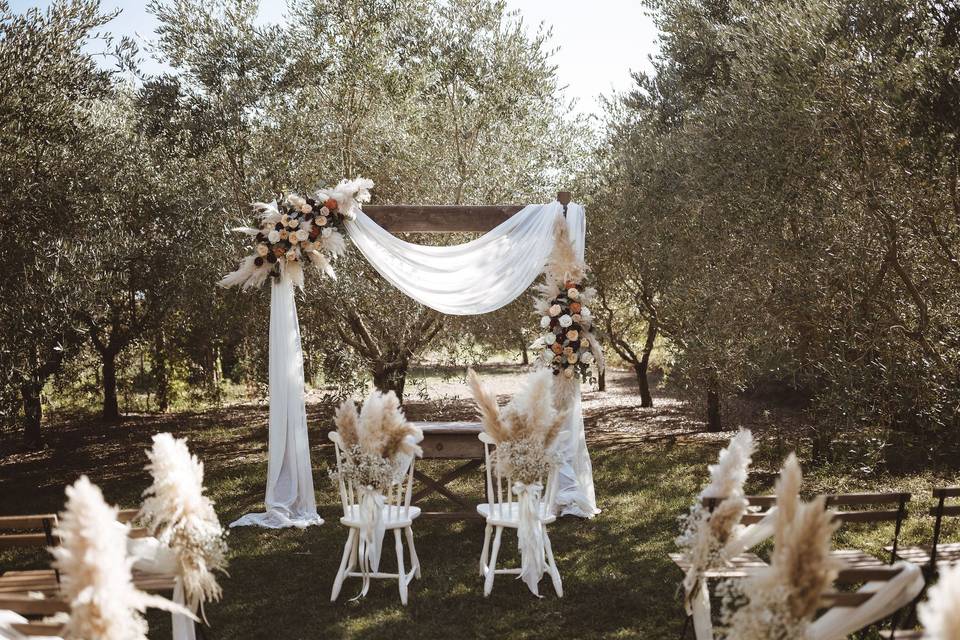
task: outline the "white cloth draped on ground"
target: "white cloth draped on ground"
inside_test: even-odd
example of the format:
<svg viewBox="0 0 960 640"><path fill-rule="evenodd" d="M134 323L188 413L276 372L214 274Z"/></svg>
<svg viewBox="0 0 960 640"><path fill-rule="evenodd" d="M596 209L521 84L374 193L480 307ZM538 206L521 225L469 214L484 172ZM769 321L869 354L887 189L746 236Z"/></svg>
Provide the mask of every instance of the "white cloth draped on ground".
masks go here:
<svg viewBox="0 0 960 640"><path fill-rule="evenodd" d="M303 359L293 282L286 273L278 280L272 280L269 346L269 387L270 395L268 465L265 497L266 513L248 513L229 525L232 527L253 525L270 528L301 527L323 523L317 512L315 498L304 399Z"/></svg>
<svg viewBox="0 0 960 640"><path fill-rule="evenodd" d="M542 272L554 245L554 227L557 217L563 215L563 206L557 201L548 204L529 205L484 235L467 243L449 246L427 246L410 243L392 235L359 210L355 220L346 222L349 237L375 269L402 292L428 307L449 315L473 315L487 313L503 307L525 293ZM591 463L586 443L580 398L580 388L577 384L564 430L569 433L560 470L557 505L562 515L591 517L597 513ZM571 202L567 207L566 219L570 238L580 259L584 257L586 224L584 207Z"/></svg>

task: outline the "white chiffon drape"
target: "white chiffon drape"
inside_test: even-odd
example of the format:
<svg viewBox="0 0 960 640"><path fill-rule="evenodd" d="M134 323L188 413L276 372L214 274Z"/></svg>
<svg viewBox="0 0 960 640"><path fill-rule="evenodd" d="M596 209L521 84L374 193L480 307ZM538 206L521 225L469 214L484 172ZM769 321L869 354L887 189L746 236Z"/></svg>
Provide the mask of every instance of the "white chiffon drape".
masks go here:
<svg viewBox="0 0 960 640"><path fill-rule="evenodd" d="M232 527L254 525L268 528L301 527L323 523L316 508L304 399L303 359L293 282L285 273L280 279L272 281L269 344L269 389L270 393L268 465L265 498L266 512L246 514L229 525Z"/></svg>
<svg viewBox="0 0 960 640"><path fill-rule="evenodd" d="M355 220L347 222L348 235L370 264L388 281L404 293L427 307L448 315L473 315L491 312L506 305L527 292L542 271L554 245L553 230L557 217L563 215L563 206L557 201L548 204L528 205L489 232L471 242L450 246L425 246L407 242L389 233L359 210ZM598 513L593 483L592 468L585 438L579 384L575 384L572 403L564 429L569 433L560 470L556 506L562 515L590 517ZM571 202L567 208L566 220L571 240L579 257L584 258L586 224L584 207Z"/></svg>

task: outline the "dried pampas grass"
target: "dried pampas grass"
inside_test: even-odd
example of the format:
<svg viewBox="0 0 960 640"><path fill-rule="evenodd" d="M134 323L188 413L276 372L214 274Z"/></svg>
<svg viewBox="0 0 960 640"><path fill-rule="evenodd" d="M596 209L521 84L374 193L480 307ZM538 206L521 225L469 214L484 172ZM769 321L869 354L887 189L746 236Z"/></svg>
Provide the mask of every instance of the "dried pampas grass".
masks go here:
<svg viewBox="0 0 960 640"><path fill-rule="evenodd" d="M403 413L397 396L391 391L385 394L375 390L365 400L358 415L352 401L346 400L336 411L334 420L345 450L357 445L366 453L375 455L388 459L395 459L398 455L415 456L423 455L419 444L423 438L421 430L415 425L407 421Z"/></svg>
<svg viewBox="0 0 960 640"><path fill-rule="evenodd" d="M185 439L175 439L169 432L153 435L153 447L146 452L150 462L145 467L153 476L153 483L144 493L145 498L141 510L141 516L149 530L160 542L170 547L175 554L188 605L194 610L204 602L219 600L222 593L214 571L224 572L227 565L225 534L216 514L213 503L204 493L203 480L203 465L196 456L190 454Z"/></svg>
<svg viewBox="0 0 960 640"><path fill-rule="evenodd" d="M786 461L777 484L777 513L775 519L774 549L770 565L742 584L742 595L747 603L731 613L726 610L724 616L729 626L727 637L749 640L762 640L768 638L802 638L819 606L823 594L833 583L841 566L840 562L830 556L831 538L838 525L827 510L822 496L809 503L802 503L799 496L802 475L796 458L792 453Z"/></svg>
<svg viewBox="0 0 960 640"><path fill-rule="evenodd" d="M927 601L919 605L918 610L919 619L925 629L925 638L932 640L960 640L960 566L953 566L942 571L937 584L930 588Z"/></svg>
<svg viewBox="0 0 960 640"><path fill-rule="evenodd" d="M483 385L478 375L471 368L468 372L468 380L473 397L480 410L485 432L498 444L507 442L532 441L545 448L550 448L554 444L567 415L565 411L558 411L553 400L554 375L550 369L538 369L528 375L523 389L512 397L506 407L499 409L494 396Z"/></svg>
<svg viewBox="0 0 960 640"><path fill-rule="evenodd" d="M545 276L545 285L550 286L555 286L559 291L566 282L580 282L584 280L588 269L584 261L578 259L575 249L570 239L566 218L557 216L554 228L554 248L549 256L544 270Z"/></svg>
<svg viewBox="0 0 960 640"><path fill-rule="evenodd" d="M133 559L126 556L128 526L116 521L118 509L107 505L99 488L83 476L76 483L66 488L67 502L55 532L61 539L60 546L49 549L54 557L53 566L62 573L62 592L70 606L70 614L63 633L66 640L140 640L146 638L147 624L142 615L149 606L196 618L187 609L161 597L147 594L137 589L132 582L131 571Z"/></svg>

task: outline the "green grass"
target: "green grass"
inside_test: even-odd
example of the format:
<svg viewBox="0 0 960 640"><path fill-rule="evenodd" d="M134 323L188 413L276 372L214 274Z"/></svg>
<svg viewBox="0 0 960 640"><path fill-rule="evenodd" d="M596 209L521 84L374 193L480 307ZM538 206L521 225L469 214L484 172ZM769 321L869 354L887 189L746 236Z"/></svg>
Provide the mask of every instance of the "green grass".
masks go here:
<svg viewBox="0 0 960 640"><path fill-rule="evenodd" d="M347 580L338 602L330 604L329 595L347 531L337 523L339 501L325 473L332 456L324 434L331 427L329 406L308 407L318 506L327 524L305 530L232 529L229 577L223 577L224 599L207 607L211 638L518 638L676 638L683 621L677 590L681 575L665 556L674 549L678 515L684 513L706 477L706 465L713 461L723 441L700 431L700 425L680 414L680 436L659 437L666 409L642 410L629 404L588 414L589 433L603 422L603 437L592 436L595 481L602 514L591 521L563 518L549 528L564 585L565 598L557 599L545 578L539 600L510 575L498 578L491 596L484 599L477 569L483 530L482 522L417 521L414 530L424 576L413 582L408 607L400 605L395 583L376 581L365 600L350 601L359 590L359 580ZM133 507L149 481L142 467L151 434L165 430L189 436L191 446L205 460L209 490L225 523L253 509L260 510L265 479L266 407L241 406L190 414L134 417L119 425L104 426L92 419L56 419L47 427L51 448L33 455L0 449L0 514L57 510L62 506L63 486L84 472L103 487L109 501ZM926 499L932 485L960 481L956 473L872 477L868 482L833 472L826 476L811 468L806 485L810 491L905 488ZM865 529L843 533L837 544L879 550L893 531ZM763 453L776 450L764 444L749 491L769 492L778 463ZM0 554L0 566L5 569L41 567L47 561L41 552ZM929 538L929 518L910 519L902 537L909 544ZM151 638L169 638L169 620L164 614L150 613ZM517 563L516 536L506 536L502 562ZM438 413L436 406L409 404L409 415ZM392 544L385 544L383 564L388 570L396 565ZM479 477L456 488L480 497ZM629 435L610 437L611 414ZM453 402L445 414L462 417L465 405ZM928 505L914 503L912 510L917 513Z"/></svg>

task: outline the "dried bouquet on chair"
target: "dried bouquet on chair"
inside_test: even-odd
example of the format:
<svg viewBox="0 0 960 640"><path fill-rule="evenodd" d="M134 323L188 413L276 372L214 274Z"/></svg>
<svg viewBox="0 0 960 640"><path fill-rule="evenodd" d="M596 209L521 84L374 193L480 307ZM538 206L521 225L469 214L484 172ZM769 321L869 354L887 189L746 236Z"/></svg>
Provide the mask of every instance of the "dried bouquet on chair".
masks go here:
<svg viewBox="0 0 960 640"><path fill-rule="evenodd" d="M359 413L352 401L347 400L337 409L334 420L345 459L338 470L331 470L330 475L335 485L342 480L383 492L402 480L411 457L423 455L420 446L423 436L419 428L406 420L396 396L392 391L385 394L374 391L364 402Z"/></svg>
<svg viewBox="0 0 960 640"><path fill-rule="evenodd" d="M540 295L535 300L535 310L541 317L539 326L546 331L530 347L535 350L542 349L542 362L564 380L578 378L585 382L591 380L590 366L594 364L601 373L605 364L599 343L591 333L592 315L588 306L596 296L596 289L584 286L588 266L577 257L569 236L565 219L559 217L555 229L555 244L544 270L544 282L537 287Z"/></svg>
<svg viewBox="0 0 960 640"><path fill-rule="evenodd" d="M528 378L526 388L514 396L506 407L499 409L495 396L484 387L478 375L471 369L467 374L472 395L480 410L484 430L496 444L494 458L498 473L526 485L540 482L561 461L555 445L566 415L566 411L559 411L553 404L553 380L549 370L543 369L533 372Z"/></svg>
<svg viewBox="0 0 960 640"><path fill-rule="evenodd" d="M332 189L318 191L310 198L291 193L271 203L258 202L252 205L259 214L258 227L234 227L233 231L248 235L254 239L254 254L244 258L237 269L223 278L218 284L224 287L241 285L243 289L260 286L270 275L278 279L285 272L298 287L303 287L303 263L312 264L331 278L336 278L331 261L345 252L345 221L354 219L357 203L368 201L373 182L367 179L358 178L350 181L344 180Z"/></svg>

